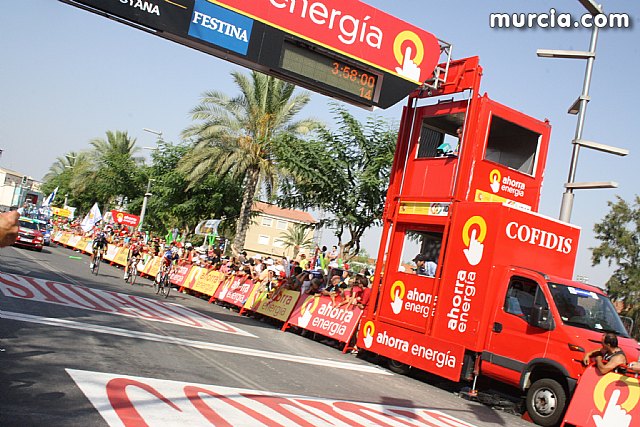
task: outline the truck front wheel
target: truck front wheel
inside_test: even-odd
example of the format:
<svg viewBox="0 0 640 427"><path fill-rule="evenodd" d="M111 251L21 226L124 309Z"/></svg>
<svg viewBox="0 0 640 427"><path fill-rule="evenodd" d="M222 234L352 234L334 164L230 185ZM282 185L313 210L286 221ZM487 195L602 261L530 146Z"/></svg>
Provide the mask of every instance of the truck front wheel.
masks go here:
<svg viewBox="0 0 640 427"><path fill-rule="evenodd" d="M394 360L392 359L388 359L387 362L389 369L393 372L403 375L405 375L409 373L412 367L408 365Z"/></svg>
<svg viewBox="0 0 640 427"><path fill-rule="evenodd" d="M527 410L532 420L537 424L544 427L554 426L558 425L564 412L566 404L566 393L561 384L554 380L549 378L545 378L534 382L527 392L526 403Z"/></svg>

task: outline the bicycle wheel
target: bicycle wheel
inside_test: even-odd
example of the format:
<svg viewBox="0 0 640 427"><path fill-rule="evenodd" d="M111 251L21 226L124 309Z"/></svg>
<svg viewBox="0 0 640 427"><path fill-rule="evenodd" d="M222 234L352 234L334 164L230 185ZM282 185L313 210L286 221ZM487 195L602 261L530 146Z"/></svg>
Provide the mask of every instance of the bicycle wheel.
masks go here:
<svg viewBox="0 0 640 427"><path fill-rule="evenodd" d="M99 252L94 259L94 263L93 270L92 269L93 274L97 276L99 271L99 268L101 263L102 257Z"/></svg>
<svg viewBox="0 0 640 427"><path fill-rule="evenodd" d="M131 285L134 285L135 284L138 273L137 267L136 265L132 265L132 266L129 273L129 279L131 283Z"/></svg>
<svg viewBox="0 0 640 427"><path fill-rule="evenodd" d="M125 283L129 283L131 279L131 268L130 268L127 266L125 266L125 279L124 277Z"/></svg>
<svg viewBox="0 0 640 427"><path fill-rule="evenodd" d="M164 277L162 285L162 289L161 294L165 297L163 298L167 298L170 292L171 288L171 284L169 279L169 275L168 274Z"/></svg>
<svg viewBox="0 0 640 427"><path fill-rule="evenodd" d="M156 277L156 278L154 281L154 290L156 294L159 294L162 287L162 281L164 280L164 276L163 273L159 273L160 277Z"/></svg>

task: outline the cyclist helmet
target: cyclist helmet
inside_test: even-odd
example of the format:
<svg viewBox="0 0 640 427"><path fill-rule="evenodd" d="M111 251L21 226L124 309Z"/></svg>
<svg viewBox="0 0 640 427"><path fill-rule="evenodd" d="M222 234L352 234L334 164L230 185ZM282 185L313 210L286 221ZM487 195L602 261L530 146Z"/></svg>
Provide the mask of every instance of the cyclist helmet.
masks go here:
<svg viewBox="0 0 640 427"><path fill-rule="evenodd" d="M174 246L174 247L171 248L171 253L174 254L174 255L178 253L178 248Z"/></svg>

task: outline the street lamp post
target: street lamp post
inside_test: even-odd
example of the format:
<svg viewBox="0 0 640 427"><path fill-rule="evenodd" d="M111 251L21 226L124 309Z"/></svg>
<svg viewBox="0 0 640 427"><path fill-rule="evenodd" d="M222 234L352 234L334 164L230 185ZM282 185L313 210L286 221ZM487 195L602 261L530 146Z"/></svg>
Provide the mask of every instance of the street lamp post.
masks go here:
<svg viewBox="0 0 640 427"><path fill-rule="evenodd" d="M143 132L144 131L154 134L158 136L158 141L161 142L163 141L163 132L161 131L157 131L147 128L143 128Z"/></svg>
<svg viewBox="0 0 640 427"><path fill-rule="evenodd" d="M144 197L140 215L140 221L138 227L138 231L142 231L142 228L145 216L148 200L151 195L152 197L152 193L150 192L151 184L156 179L149 178L146 190Z"/></svg>
<svg viewBox="0 0 640 427"><path fill-rule="evenodd" d="M582 59L587 61L583 84L582 93L568 110L568 114L573 114L578 116L570 163L569 173L562 199L559 220L566 222L570 222L573 205L575 189L588 189L617 188L618 184L612 181L600 182L575 182L579 152L581 147L588 148L620 156L626 156L629 152L628 150L582 139L587 106L590 100L589 91L591 83L593 65L595 60L598 35L598 26L594 25L591 36L589 50L585 51L538 49L537 56L545 58L557 58ZM578 0L592 16L596 16L603 13L602 7L593 0Z"/></svg>
<svg viewBox="0 0 640 427"><path fill-rule="evenodd" d="M151 183L156 179L149 178L145 194L144 195L143 204L141 210L140 217L140 221L138 227L138 231L142 231L142 228L145 217L148 201L148 199L153 195L150 191L151 187ZM144 131L154 134L158 136L158 143L163 143L162 135L163 135L162 131L157 131L147 128L143 128L143 132ZM153 148L147 147L143 148L153 150L158 150L158 147Z"/></svg>

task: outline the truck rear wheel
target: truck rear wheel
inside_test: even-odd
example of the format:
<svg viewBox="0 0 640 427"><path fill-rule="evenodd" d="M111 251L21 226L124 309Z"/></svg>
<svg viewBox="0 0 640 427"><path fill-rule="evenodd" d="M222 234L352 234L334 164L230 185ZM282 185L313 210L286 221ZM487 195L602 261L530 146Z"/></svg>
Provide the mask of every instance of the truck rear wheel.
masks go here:
<svg viewBox="0 0 640 427"><path fill-rule="evenodd" d="M387 364L390 370L396 373L400 374L405 375L409 373L412 367L408 365L391 359L387 359Z"/></svg>
<svg viewBox="0 0 640 427"><path fill-rule="evenodd" d="M554 380L549 378L545 378L534 382L527 392L526 403L527 410L532 420L537 424L544 427L549 427L558 425L564 412L566 404L566 393L561 384Z"/></svg>

